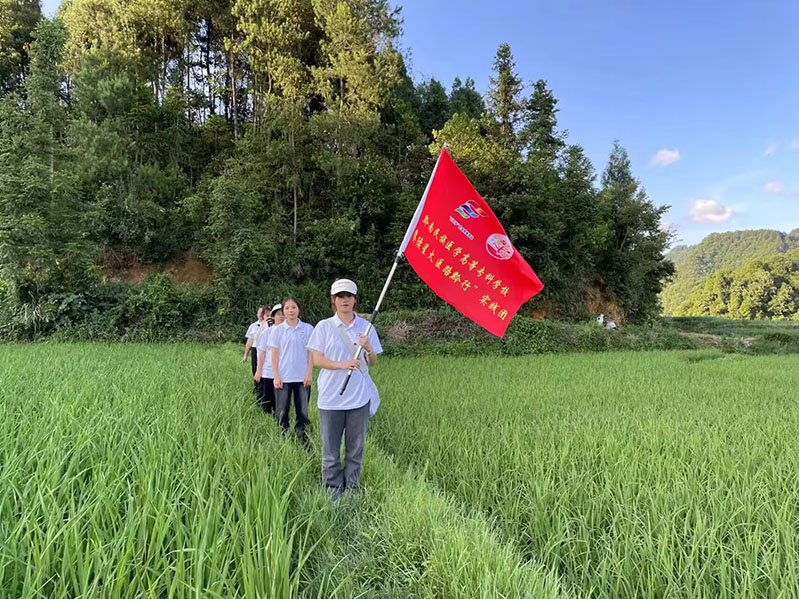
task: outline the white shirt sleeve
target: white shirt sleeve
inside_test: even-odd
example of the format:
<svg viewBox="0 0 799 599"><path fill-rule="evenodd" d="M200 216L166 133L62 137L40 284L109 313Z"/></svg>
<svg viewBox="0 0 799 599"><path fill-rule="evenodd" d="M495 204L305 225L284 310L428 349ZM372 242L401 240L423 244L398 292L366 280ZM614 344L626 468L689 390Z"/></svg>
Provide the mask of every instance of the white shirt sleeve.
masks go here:
<svg viewBox="0 0 799 599"><path fill-rule="evenodd" d="M324 353L326 342L326 329L327 325L326 321L320 321L312 331L307 347L310 350Z"/></svg>
<svg viewBox="0 0 799 599"><path fill-rule="evenodd" d="M379 354L383 353L383 349L378 336L375 328L373 326L369 333L369 340L373 350L374 350L375 354Z"/></svg>
<svg viewBox="0 0 799 599"><path fill-rule="evenodd" d="M271 336L271 329L265 329L258 337L255 343L255 348L261 351L266 351L269 347L268 343Z"/></svg>
<svg viewBox="0 0 799 599"><path fill-rule="evenodd" d="M279 349L282 338L282 334L283 326L282 324L272 328L272 330L269 336L268 347L273 348Z"/></svg>

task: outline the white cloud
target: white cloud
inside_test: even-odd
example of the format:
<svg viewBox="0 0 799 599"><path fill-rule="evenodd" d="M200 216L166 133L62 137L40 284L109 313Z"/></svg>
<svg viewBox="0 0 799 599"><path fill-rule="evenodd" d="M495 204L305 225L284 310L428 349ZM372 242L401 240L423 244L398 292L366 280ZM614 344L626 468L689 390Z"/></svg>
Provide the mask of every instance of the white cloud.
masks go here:
<svg viewBox="0 0 799 599"><path fill-rule="evenodd" d="M770 144L769 144L765 152L765 155L771 155L777 152L777 144L772 143Z"/></svg>
<svg viewBox="0 0 799 599"><path fill-rule="evenodd" d="M790 145L790 149L793 150L799 150L799 138L795 138L791 141Z"/></svg>
<svg viewBox="0 0 799 599"><path fill-rule="evenodd" d="M768 193L775 194L781 194L785 191L785 187L783 183L777 182L768 182L764 187L764 191Z"/></svg>
<svg viewBox="0 0 799 599"><path fill-rule="evenodd" d="M733 209L715 200L707 199L695 199L692 200L688 218L692 223L705 224L722 223L727 221L733 216Z"/></svg>
<svg viewBox="0 0 799 599"><path fill-rule="evenodd" d="M653 156L652 161L654 163L661 166L666 166L674 163L681 158L681 152L677 149L671 150L665 149L661 149Z"/></svg>

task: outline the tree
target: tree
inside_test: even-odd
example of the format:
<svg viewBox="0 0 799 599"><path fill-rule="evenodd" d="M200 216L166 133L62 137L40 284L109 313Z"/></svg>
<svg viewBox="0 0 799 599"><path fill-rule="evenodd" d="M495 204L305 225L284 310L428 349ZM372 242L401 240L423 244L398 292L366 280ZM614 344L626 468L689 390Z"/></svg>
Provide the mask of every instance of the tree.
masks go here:
<svg viewBox="0 0 799 599"><path fill-rule="evenodd" d="M32 34L42 17L39 0L0 0L0 95L6 92L18 90L22 88L29 64L29 48L33 39Z"/></svg>
<svg viewBox="0 0 799 599"><path fill-rule="evenodd" d="M516 125L519 119L522 106L520 95L523 89L523 82L515 72L515 64L509 44L504 43L499 46L494 60L493 69L495 76L490 78L490 88L488 93L493 112L499 121L502 134L508 139L514 138Z"/></svg>
<svg viewBox="0 0 799 599"><path fill-rule="evenodd" d="M608 189L612 188L619 190L637 187L637 183L632 174L632 169L628 154L624 148L620 145L618 140L615 140L609 160L605 170L603 173L601 182L604 189Z"/></svg>
<svg viewBox="0 0 799 599"><path fill-rule="evenodd" d="M458 76L453 80L453 83L449 98L451 116L455 114L464 114L472 118L480 118L485 111L485 104L482 97L475 89L475 82L471 77L467 77L463 84Z"/></svg>
<svg viewBox="0 0 799 599"><path fill-rule="evenodd" d="M498 124L488 114L479 119L473 119L463 114L458 113L451 118L435 136L435 141L429 148L434 157L439 154L444 143L448 143L452 154L458 165L467 175L475 186L485 194L500 195L520 190L520 170L522 163L521 158L514 149L505 145Z"/></svg>
<svg viewBox="0 0 799 599"><path fill-rule="evenodd" d="M305 42L310 38L313 27L314 13L310 0L235 0L231 11L237 20L237 28L243 35L238 47L246 53L253 78L256 108L256 118L260 118L268 105L268 95L280 96L294 103L305 104L311 80L310 65L305 61Z"/></svg>
<svg viewBox="0 0 799 599"><path fill-rule="evenodd" d="M328 108L336 108L342 113L365 113L382 107L388 99L389 93L400 80L401 57L394 47L394 41L399 33L399 23L394 13L390 12L384 0L313 0L317 23L324 35L320 45L322 56L320 66L313 69L318 92L323 97Z"/></svg>
<svg viewBox="0 0 799 599"><path fill-rule="evenodd" d="M391 131L391 153L393 162L404 171L402 177L415 183L418 175L418 165L423 163L429 156L426 147L430 140L423 133L420 126L418 117L421 107L421 103L413 82L409 75L403 62L400 66L400 80L391 92L387 103L381 111L381 120Z"/></svg>
<svg viewBox="0 0 799 599"><path fill-rule="evenodd" d="M596 177L593 166L580 146L572 145L566 149L564 160L560 168L560 184L558 188L558 204L562 210L563 232L558 259L563 266L564 272L569 273L564 283L572 297L582 297L591 285L596 284L597 274L596 269L610 232L605 213L602 208L594 183Z"/></svg>
<svg viewBox="0 0 799 599"><path fill-rule="evenodd" d="M145 83L128 73L126 63L110 49L98 50L85 55L73 79L73 102L78 114L71 124L69 134L72 146L79 152L75 170L81 177L81 186L90 206L85 217L91 222L92 237L97 243L134 262L164 259L185 243L185 231L180 219L179 200L192 180L208 164L200 160L205 151L202 137L196 135L186 117L186 100L180 88L170 87L160 105Z"/></svg>
<svg viewBox="0 0 799 599"><path fill-rule="evenodd" d="M401 22L386 0L71 0L62 4L63 27L56 21L38 30L23 88L4 95L0 128L0 216L2 220L2 322L31 324L19 315L40 312L36 326L60 326L83 314L125 313L129 292L94 283L94 261L111 280L119 278L118 267L145 263L150 270L182 259L185 252L204 259L213 270L214 286L208 293L209 318L235 318L262 289L306 288L314 297L321 282L339 274L359 277L367 294L380 283L421 195L442 143L448 142L454 158L499 216L519 251L528 258L547 286L534 305L555 316L584 317L586 290L597 284L618 297L632 319L654 312L662 244L658 212L633 176L627 156L619 148L605 172L602 191L596 191L594 169L579 146L567 146L557 126L557 100L542 80L526 100L508 45L498 48L487 110L471 78L454 80L450 96L435 78L415 87L395 46ZM411 272L402 271L392 298L412 308L439 304ZM788 310L791 299L776 277L771 312ZM9 31L8 17L0 28Z"/></svg>
<svg viewBox="0 0 799 599"><path fill-rule="evenodd" d="M777 292L767 306L768 313L771 318L780 319L791 319L799 313L799 289L795 288L790 282L784 281L779 286Z"/></svg>
<svg viewBox="0 0 799 599"><path fill-rule="evenodd" d="M64 26L58 19L52 21L44 19L32 34L30 74L25 83L24 99L12 96L0 101L0 278L5 282L3 302L4 326L16 328L20 335L32 337L55 322L59 308L67 294L85 290L93 282L93 252L82 227L85 210L74 173L73 155L65 145L61 134L66 116L62 95L63 75L59 67L66 38Z"/></svg>
<svg viewBox="0 0 799 599"><path fill-rule="evenodd" d="M419 118L419 122L422 130L432 141L432 131L441 129L450 117L451 110L446 91L439 81L432 77L428 82L423 83L418 86L417 91L420 99Z"/></svg>
<svg viewBox="0 0 799 599"><path fill-rule="evenodd" d="M794 249L787 252L752 260L732 270L724 269L711 273L692 289L675 311L678 316L713 316L743 319L799 319L799 250Z"/></svg>
<svg viewBox="0 0 799 599"><path fill-rule="evenodd" d="M196 24L185 18L190 12L191 0L133 0L129 2L107 2L103 0L74 0L63 5L60 13L71 35L67 49L67 65L72 70L77 69L85 55L97 51L112 51L126 66L126 71L143 83L148 82L156 99L163 100L170 76L184 83L188 92L191 88L191 61L187 57L190 34Z"/></svg>
<svg viewBox="0 0 799 599"><path fill-rule="evenodd" d="M557 102L551 90L547 88L546 81L538 80L535 84L532 96L524 102L523 117L523 127L520 133L520 141L522 146L530 155L537 156L553 164L559 152L566 146L562 134L557 131Z"/></svg>
<svg viewBox="0 0 799 599"><path fill-rule="evenodd" d="M640 320L658 314L658 298L664 280L674 273L674 265L663 257L672 234L661 227L661 217L668 210L668 206L657 207L648 199L645 191L633 176L629 156L616 140L602 179L602 188L600 199L608 215L610 231L600 266L600 274L607 289L614 294L630 319Z"/></svg>
<svg viewBox="0 0 799 599"><path fill-rule="evenodd" d="M747 230L710 234L697 245L671 249L668 255L676 267L675 278L665 286L661 297L665 314L676 314L677 308L682 313L681 305L697 286L701 286L703 279L709 275L721 270L731 271L755 259L764 259L780 253L784 253L797 247L797 240L792 236L794 232L786 234L772 230Z"/></svg>

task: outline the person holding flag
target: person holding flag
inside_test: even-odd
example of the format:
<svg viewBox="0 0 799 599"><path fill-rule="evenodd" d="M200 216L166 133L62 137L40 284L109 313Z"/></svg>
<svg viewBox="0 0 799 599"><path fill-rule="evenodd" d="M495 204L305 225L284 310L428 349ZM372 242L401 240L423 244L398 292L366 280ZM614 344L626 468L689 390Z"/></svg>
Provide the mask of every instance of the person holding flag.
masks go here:
<svg viewBox="0 0 799 599"><path fill-rule="evenodd" d="M335 281L331 289L331 303L337 315L318 324L309 343L315 365L321 367L319 407L323 446L323 476L325 483L335 494L359 482L364 440L367 428L370 398L376 392L362 364L374 365L377 353L382 351L373 326L400 259L404 256L420 277L436 294L463 314L495 335L502 337L521 305L543 289L543 285L533 270L513 246L504 229L488 205L454 163L445 144L442 149L422 198L409 225L369 322L352 313L357 288L352 281L345 279ZM347 466L342 470L339 457L341 434L346 428ZM341 343L335 343L336 336L341 338ZM354 438L350 445L350 429Z"/></svg>
<svg viewBox="0 0 799 599"><path fill-rule="evenodd" d="M331 309L335 312L333 316L317 323L308 343L314 365L322 369L318 378L318 404L322 445L322 477L327 489L335 497L358 488L361 476L364 447L372 401L376 400L377 390L369 375L369 368L374 366L382 349L377 333L370 323L355 313L358 303L358 287L351 279L337 279L330 288ZM345 445L345 464L341 464L341 444L343 434ZM352 380L342 392L342 386L351 374Z"/></svg>

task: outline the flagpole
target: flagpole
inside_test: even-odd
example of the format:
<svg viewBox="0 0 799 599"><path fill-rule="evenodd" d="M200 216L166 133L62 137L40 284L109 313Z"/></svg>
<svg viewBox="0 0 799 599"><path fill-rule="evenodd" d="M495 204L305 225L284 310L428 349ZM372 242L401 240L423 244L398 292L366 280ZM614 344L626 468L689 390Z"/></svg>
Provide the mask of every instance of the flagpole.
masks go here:
<svg viewBox="0 0 799 599"><path fill-rule="evenodd" d="M363 334L367 336L373 327L378 315L382 303L400 260L403 256L415 228L419 220L439 164L445 149L448 149L448 144L444 144L440 153L420 202L407 229L388 276L384 284L382 291L371 315L366 329ZM347 387L354 369L349 369L339 394L343 395ZM359 359L363 348L359 345L356 351L354 358Z"/></svg>

